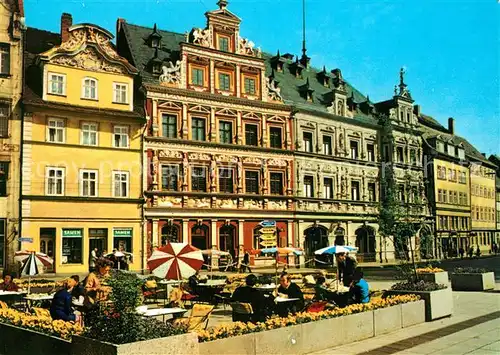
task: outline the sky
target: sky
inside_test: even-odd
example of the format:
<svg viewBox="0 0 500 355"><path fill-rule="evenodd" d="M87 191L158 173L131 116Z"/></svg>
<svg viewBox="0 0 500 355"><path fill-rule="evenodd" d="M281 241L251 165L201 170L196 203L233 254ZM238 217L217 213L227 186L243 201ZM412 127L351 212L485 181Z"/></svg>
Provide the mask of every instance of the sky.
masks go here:
<svg viewBox="0 0 500 355"><path fill-rule="evenodd" d="M344 78L372 101L378 102L390 98L399 79L400 67L406 68L405 80L417 105L421 105L422 112L433 117L446 127L449 116L455 118L455 133L466 138L479 150L487 155L500 153L500 1L494 0L306 0L306 48L313 67L340 68ZM152 27L155 22L160 29L183 33L195 27L205 27L204 12L217 9L216 0L24 0L27 26L59 32L61 12L73 14L74 23L91 23L99 25L115 33L116 18L124 18L127 22ZM278 50L300 55L302 43L302 0L229 0L228 9L243 19L240 30L242 36L251 40L264 51L274 53Z"/></svg>

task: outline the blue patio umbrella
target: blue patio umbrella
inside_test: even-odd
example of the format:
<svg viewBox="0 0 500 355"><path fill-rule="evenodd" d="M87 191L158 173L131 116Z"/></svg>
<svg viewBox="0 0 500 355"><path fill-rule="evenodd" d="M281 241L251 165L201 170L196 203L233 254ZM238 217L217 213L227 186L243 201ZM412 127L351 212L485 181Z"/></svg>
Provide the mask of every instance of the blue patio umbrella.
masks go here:
<svg viewBox="0 0 500 355"><path fill-rule="evenodd" d="M333 246L329 246L315 251L314 254L317 255L322 255L327 254L332 255L330 254L349 253L355 253L358 249L358 248L350 246L345 245L341 246L339 245L335 245Z"/></svg>

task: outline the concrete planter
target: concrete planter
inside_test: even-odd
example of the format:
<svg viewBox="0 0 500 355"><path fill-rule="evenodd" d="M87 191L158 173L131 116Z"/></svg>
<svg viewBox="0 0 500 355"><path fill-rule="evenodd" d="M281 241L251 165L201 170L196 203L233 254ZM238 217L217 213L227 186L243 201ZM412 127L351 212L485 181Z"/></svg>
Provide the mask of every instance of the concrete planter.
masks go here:
<svg viewBox="0 0 500 355"><path fill-rule="evenodd" d="M473 274L463 274L451 273L451 281L452 289L456 291L479 291L490 290L495 288L495 277L494 272L487 272L489 273Z"/></svg>
<svg viewBox="0 0 500 355"><path fill-rule="evenodd" d="M433 282L439 284L448 285L449 280L448 276L448 272L444 271L443 272L431 273L418 273L418 277L422 280L429 282Z"/></svg>
<svg viewBox="0 0 500 355"><path fill-rule="evenodd" d="M182 354L190 355L199 353L199 346L196 333L188 333L180 335L149 340L119 345L103 342L97 340L79 336L73 337L70 355L156 355L165 354L167 355Z"/></svg>
<svg viewBox="0 0 500 355"><path fill-rule="evenodd" d="M341 318L343 319L342 328L342 336L343 344L346 344L366 339L375 336L374 326L374 322L373 311L369 311L356 314L349 315Z"/></svg>
<svg viewBox="0 0 500 355"><path fill-rule="evenodd" d="M34 355L57 354L69 354L71 345L71 342L52 336L27 329L14 326L8 324L0 323L0 354L5 355Z"/></svg>
<svg viewBox="0 0 500 355"><path fill-rule="evenodd" d="M204 342L199 344L199 353L205 355L231 354L238 355L251 355L255 354L255 333L250 333L244 335L226 338L208 342Z"/></svg>
<svg viewBox="0 0 500 355"><path fill-rule="evenodd" d="M418 324L425 322L425 300L420 300L420 301L401 304L402 317L401 324L403 328Z"/></svg>
<svg viewBox="0 0 500 355"><path fill-rule="evenodd" d="M452 312L453 304L452 292L451 288L441 289L443 290L429 291L410 291L390 290L386 291L385 295L401 295L412 294L419 295L421 299L425 301L425 321L429 322L438 319L449 316L451 316Z"/></svg>
<svg viewBox="0 0 500 355"><path fill-rule="evenodd" d="M374 335L377 336L397 330L402 329L402 312L401 305L398 305L390 307L374 310L373 313Z"/></svg>

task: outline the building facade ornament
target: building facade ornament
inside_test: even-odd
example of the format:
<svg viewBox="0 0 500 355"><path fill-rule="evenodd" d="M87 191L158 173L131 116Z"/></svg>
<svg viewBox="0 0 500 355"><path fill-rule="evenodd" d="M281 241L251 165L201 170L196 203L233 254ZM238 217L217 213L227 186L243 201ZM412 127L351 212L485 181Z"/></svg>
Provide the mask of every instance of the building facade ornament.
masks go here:
<svg viewBox="0 0 500 355"><path fill-rule="evenodd" d="M162 66L162 73L159 77L159 82L162 84L179 84L181 79L181 77L182 61L177 60L174 66L173 61L169 61L166 65Z"/></svg>

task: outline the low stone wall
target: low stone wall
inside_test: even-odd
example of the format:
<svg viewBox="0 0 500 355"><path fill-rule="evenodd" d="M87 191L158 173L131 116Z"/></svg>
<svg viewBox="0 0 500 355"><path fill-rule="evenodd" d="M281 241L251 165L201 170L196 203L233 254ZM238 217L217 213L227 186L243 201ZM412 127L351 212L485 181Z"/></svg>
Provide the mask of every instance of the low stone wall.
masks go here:
<svg viewBox="0 0 500 355"><path fill-rule="evenodd" d="M489 273L475 274L463 274L451 273L451 279L452 289L456 291L478 291L491 290L495 288L495 277L494 272L487 272Z"/></svg>
<svg viewBox="0 0 500 355"><path fill-rule="evenodd" d="M425 302L425 320L427 322L446 317L451 316L453 308L453 302L452 291L449 287L444 289L433 291L411 291L389 290L385 292L385 295L405 295L414 294L420 296Z"/></svg>
<svg viewBox="0 0 500 355"><path fill-rule="evenodd" d="M79 336L73 337L70 355L161 355L168 355L183 354L190 355L199 353L197 334L193 333L148 340L120 345L103 342L97 340Z"/></svg>
<svg viewBox="0 0 500 355"><path fill-rule="evenodd" d="M440 284L448 285L449 279L448 272L444 271L443 272L431 273L419 273L418 276L420 279L428 282L432 282Z"/></svg>
<svg viewBox="0 0 500 355"><path fill-rule="evenodd" d="M0 354L5 355L36 355L57 354L63 355L70 354L71 346L71 342L41 333L7 324L0 323Z"/></svg>
<svg viewBox="0 0 500 355"><path fill-rule="evenodd" d="M397 330L408 326L424 322L425 318L424 311L426 307L423 300L376 310L359 313L341 317L322 320L266 331L253 333L207 342L199 343L199 355L207 355L228 354L237 355L241 354L252 355L287 354L301 355L334 347L358 341Z"/></svg>

